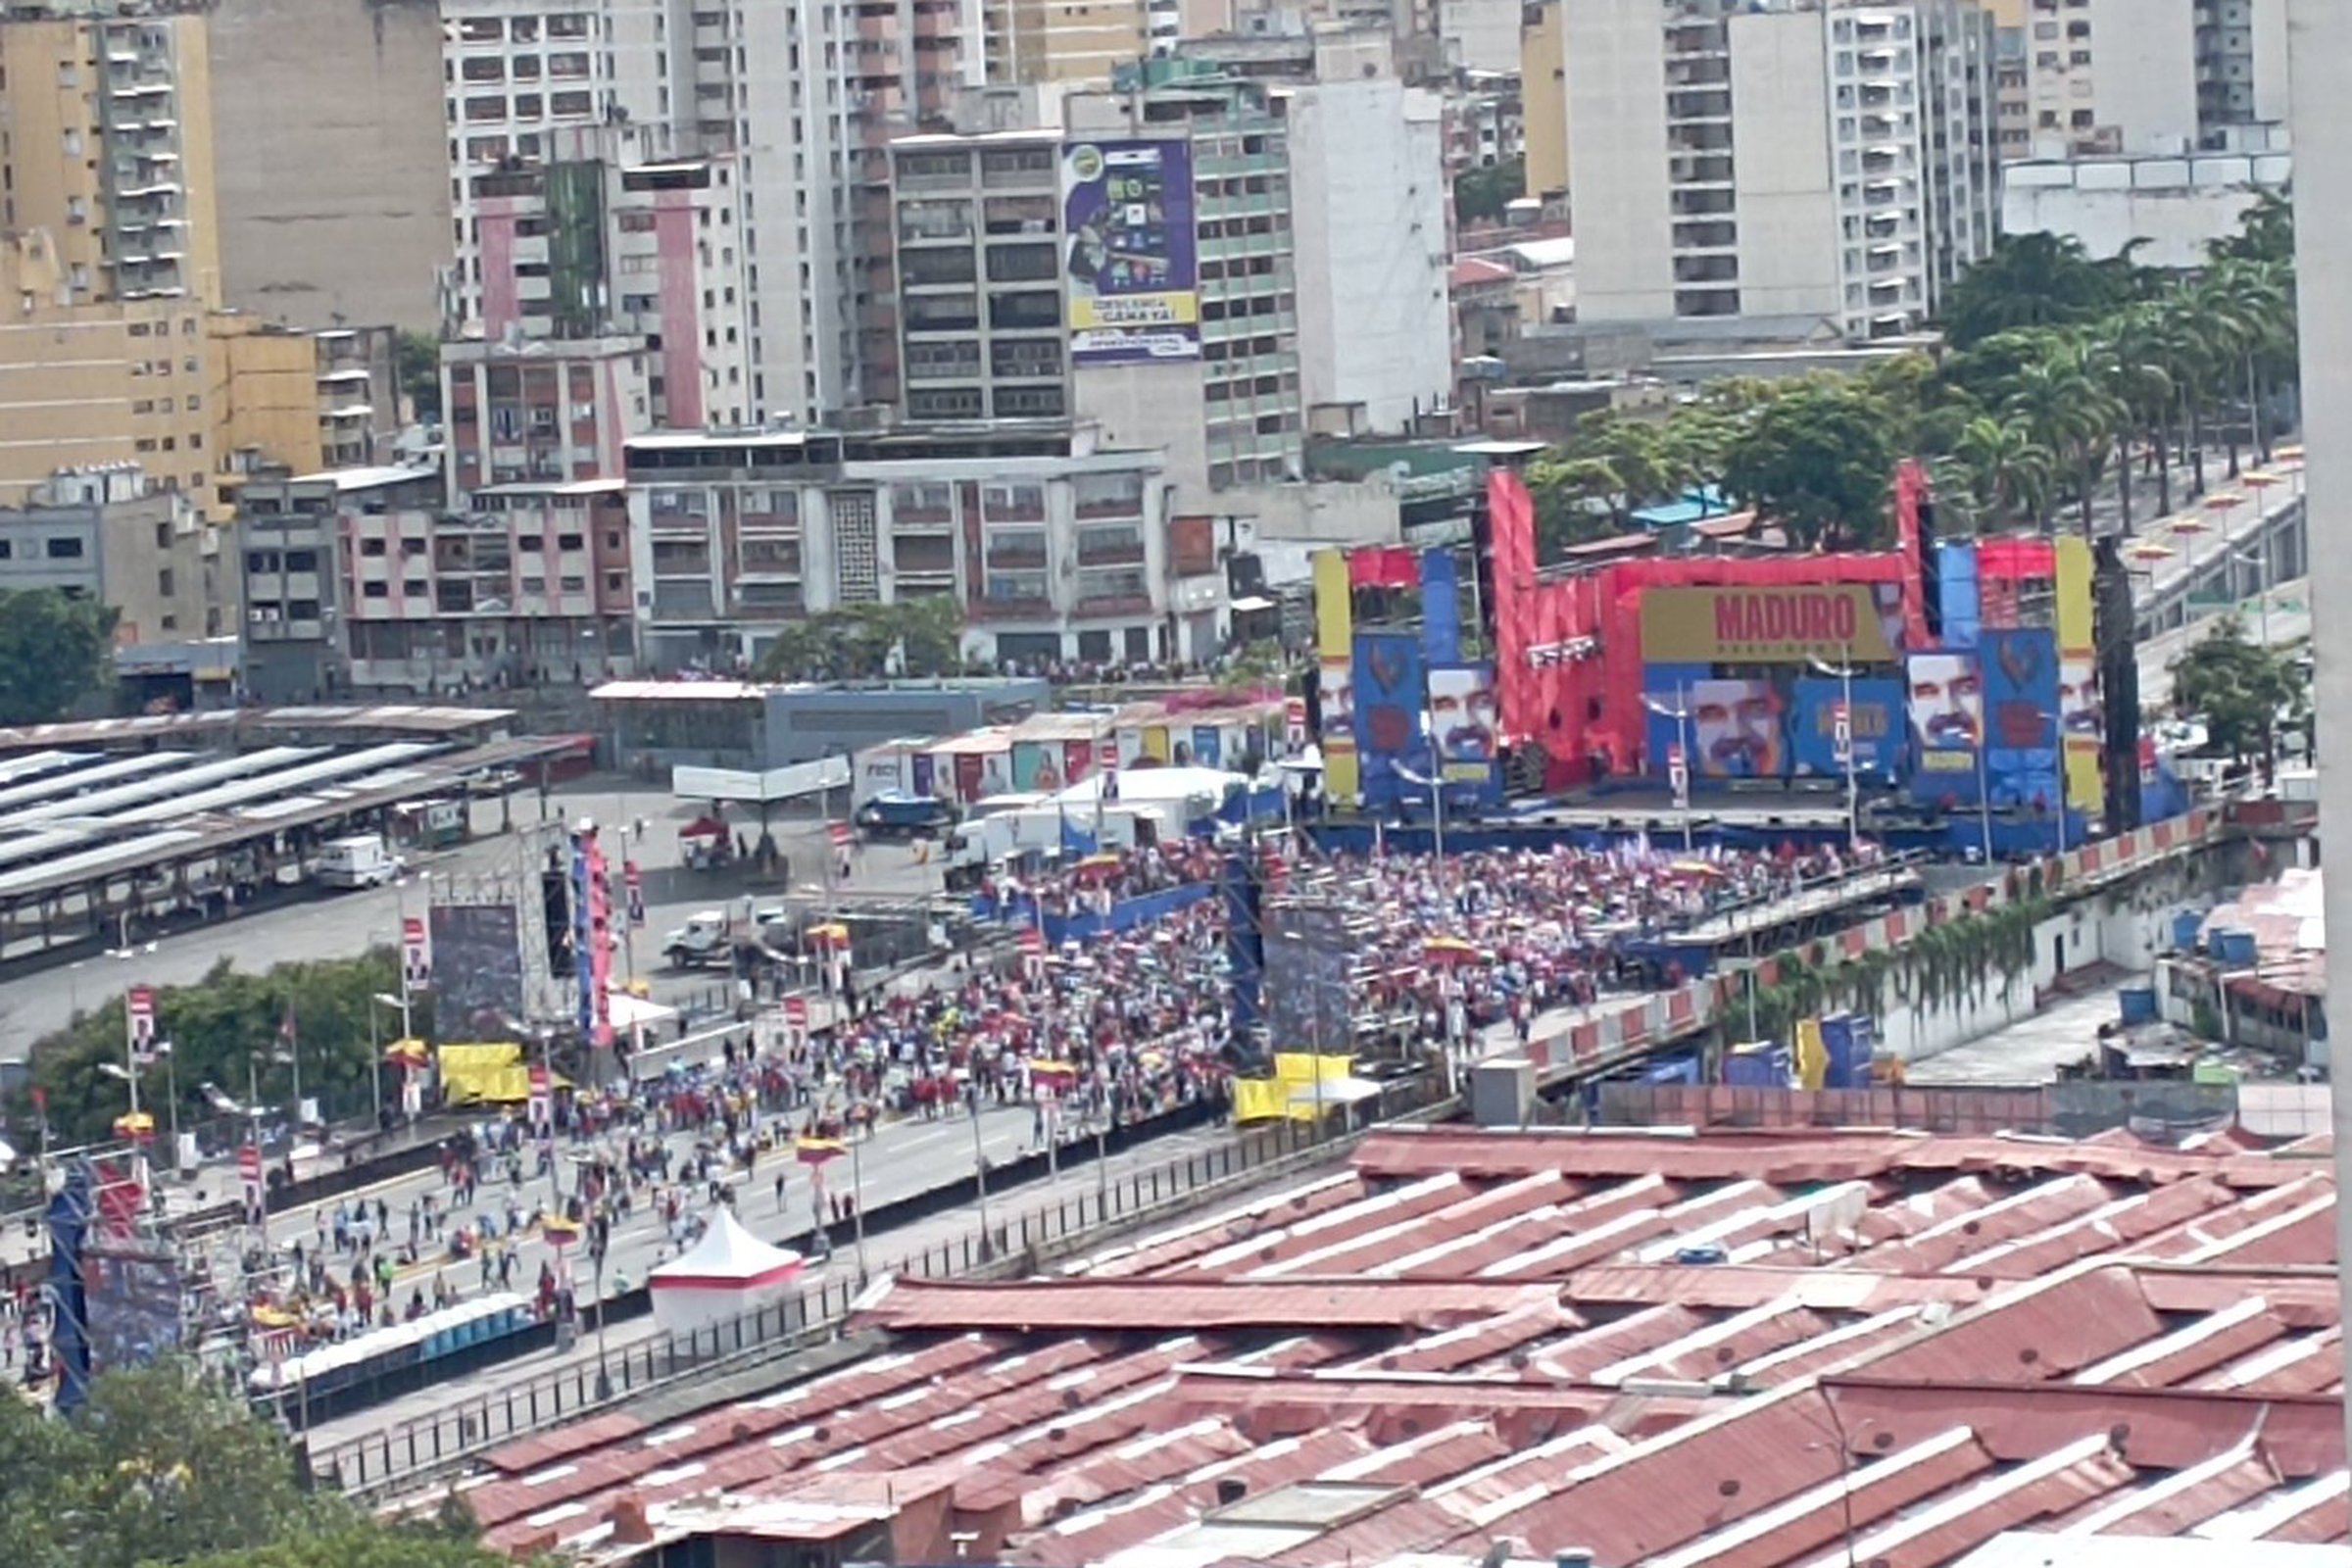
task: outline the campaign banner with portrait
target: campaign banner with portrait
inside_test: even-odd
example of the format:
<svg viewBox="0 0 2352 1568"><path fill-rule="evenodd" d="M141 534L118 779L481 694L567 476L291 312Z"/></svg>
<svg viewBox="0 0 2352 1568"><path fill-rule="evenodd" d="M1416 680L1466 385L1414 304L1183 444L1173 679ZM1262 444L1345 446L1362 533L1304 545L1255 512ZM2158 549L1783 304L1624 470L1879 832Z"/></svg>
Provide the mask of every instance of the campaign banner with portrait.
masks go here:
<svg viewBox="0 0 2352 1568"><path fill-rule="evenodd" d="M1930 805L1978 805L1984 704L1976 653L1945 650L1911 654L1904 662L1906 726L1914 800Z"/></svg>
<svg viewBox="0 0 2352 1568"><path fill-rule="evenodd" d="M1427 669L1431 740L1448 789L1449 805L1464 790L1474 794L1483 805L1500 800L1498 703L1494 666L1490 662L1433 663Z"/></svg>
<svg viewBox="0 0 2352 1568"><path fill-rule="evenodd" d="M1992 806L2054 810L2061 799L2060 667L2054 630L2046 628L1986 629L1980 636L1980 658L1984 706L1985 784Z"/></svg>
<svg viewBox="0 0 2352 1568"><path fill-rule="evenodd" d="M2057 539L2054 548L2054 612L2059 649L2061 747L2069 802L2078 808L2096 815L2105 808L2104 748L2105 717L2095 642L2095 619L2092 597L2093 564L2089 543L2075 534Z"/></svg>
<svg viewBox="0 0 2352 1568"><path fill-rule="evenodd" d="M1651 771L1662 776L1676 748L1683 748L1692 778L1713 780L1785 778L1793 764L1788 732L1788 704L1785 691L1767 678L1707 678L1646 691L1647 748Z"/></svg>
<svg viewBox="0 0 2352 1568"><path fill-rule="evenodd" d="M1192 150L1189 140L1087 140L1065 145L1060 161L1070 361L1075 366L1198 359L1201 356Z"/></svg>
<svg viewBox="0 0 2352 1568"><path fill-rule="evenodd" d="M1899 775L1904 739L1903 685L1897 680L1872 676L1852 680L1807 677L1794 682L1791 706L1790 747L1796 774L1843 778L1848 763L1838 755L1837 714L1840 703L1848 707L1847 725L1854 773L1863 778L1891 779Z"/></svg>
<svg viewBox="0 0 2352 1568"><path fill-rule="evenodd" d="M1396 801L1403 784L1397 773L1398 763L1419 774L1426 765L1427 747L1422 737L1421 717L1426 699L1420 642L1417 634L1405 632L1358 633L1355 638L1353 710L1361 795L1366 804L1377 808Z"/></svg>

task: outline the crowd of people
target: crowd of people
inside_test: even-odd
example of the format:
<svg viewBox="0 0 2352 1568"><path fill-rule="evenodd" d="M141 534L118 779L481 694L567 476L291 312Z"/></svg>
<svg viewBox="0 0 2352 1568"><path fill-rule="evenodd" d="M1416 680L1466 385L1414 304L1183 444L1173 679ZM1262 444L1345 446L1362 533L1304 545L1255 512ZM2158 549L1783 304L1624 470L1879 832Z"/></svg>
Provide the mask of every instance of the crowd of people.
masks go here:
<svg viewBox="0 0 2352 1568"><path fill-rule="evenodd" d="M468 1276L482 1290L515 1288L518 1244L559 1227L600 1252L612 1228L653 1213L665 1258L693 1246L710 1206L772 1186L778 1215L807 1189L812 1243L851 1200L793 1174L798 1141L865 1138L891 1117L937 1119L1004 1105L1030 1109L1030 1150L1083 1138L1191 1102L1227 1103L1232 1074L1254 1056L1258 1043L1235 1035L1225 899L1205 896L1144 922L1059 943L1014 942L995 963L969 961L848 997L828 1025L807 1034L771 1027L726 1043L714 1060L559 1096L548 1137L534 1136L521 1117L485 1119L443 1147L444 1199L320 1206L312 1237L291 1247L295 1299L317 1337L341 1337L446 1303ZM1347 915L1355 1002L1368 1015L1409 1018L1408 1038L1458 1051L1480 1031L1507 1021L1524 1033L1543 1010L1672 981L1640 952L1644 943L1878 861L1876 846L1677 854L1639 841L1607 849L1478 850L1450 855L1320 856L1279 868L1272 891L1329 899ZM1212 843L1189 841L1107 853L1037 876L999 876L982 890L983 905L1014 929L1110 909L1142 896L1216 880L1224 858ZM551 1255L535 1271L540 1311L571 1311L569 1273Z"/></svg>

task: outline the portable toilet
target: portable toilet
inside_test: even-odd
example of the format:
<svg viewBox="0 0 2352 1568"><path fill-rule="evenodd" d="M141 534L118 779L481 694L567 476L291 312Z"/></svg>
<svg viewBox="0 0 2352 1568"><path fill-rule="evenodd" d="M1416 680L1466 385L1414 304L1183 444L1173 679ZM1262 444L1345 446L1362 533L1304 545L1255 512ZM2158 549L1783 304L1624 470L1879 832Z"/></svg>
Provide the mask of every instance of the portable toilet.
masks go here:
<svg viewBox="0 0 2352 1568"><path fill-rule="evenodd" d="M1760 1041L1733 1045L1724 1054L1722 1080L1726 1085L1785 1089L1790 1086L1791 1061L1788 1050L1778 1042Z"/></svg>

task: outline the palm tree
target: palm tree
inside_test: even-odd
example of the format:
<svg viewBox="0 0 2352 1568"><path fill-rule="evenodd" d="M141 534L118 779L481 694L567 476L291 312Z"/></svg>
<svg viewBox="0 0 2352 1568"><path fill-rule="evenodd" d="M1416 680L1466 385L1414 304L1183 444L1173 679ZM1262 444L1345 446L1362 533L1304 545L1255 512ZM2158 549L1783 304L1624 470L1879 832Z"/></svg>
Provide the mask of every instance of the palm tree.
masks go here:
<svg viewBox="0 0 2352 1568"><path fill-rule="evenodd" d="M2026 521L2039 530L2045 527L2055 458L2022 422L1980 415L1960 429L1949 458L1959 470L1965 492L1975 505L1980 517L1989 517L1998 522Z"/></svg>
<svg viewBox="0 0 2352 1568"><path fill-rule="evenodd" d="M2265 464L2270 458L2269 436L2263 425L2263 365L2294 347L2294 315L2288 268L2273 260L2225 261L2205 276L2197 297L2231 326L2239 358L2231 379L2240 380L2247 407L2251 441ZM2238 472L2233 430L2230 472Z"/></svg>
<svg viewBox="0 0 2352 1568"><path fill-rule="evenodd" d="M2123 409L2107 388L2104 359L2087 343L2069 341L2056 345L2043 359L2021 368L2003 409L2065 457L2077 479L2081 527L2086 539L2092 532L2092 507L2100 466L2115 429L2124 421Z"/></svg>
<svg viewBox="0 0 2352 1568"><path fill-rule="evenodd" d="M2173 382L2156 340L2156 314L2146 305L2133 305L2103 321L2099 338L2110 376L2110 391L2127 414L2117 432L2117 477L2120 517L2119 531L2128 535L2132 528L2132 443L2136 436L2154 431L2172 398ZM2159 481L2169 511L2169 478L2159 462Z"/></svg>
<svg viewBox="0 0 2352 1568"><path fill-rule="evenodd" d="M2150 342L2158 347L2174 386L2174 406L2166 425L2185 436L2185 453L2190 468L2188 498L2193 500L2205 494L2203 411L2217 372L2218 359L2215 335L2188 290L2182 286L2166 295L2156 306L2157 316ZM2171 511L2168 485L2164 509Z"/></svg>

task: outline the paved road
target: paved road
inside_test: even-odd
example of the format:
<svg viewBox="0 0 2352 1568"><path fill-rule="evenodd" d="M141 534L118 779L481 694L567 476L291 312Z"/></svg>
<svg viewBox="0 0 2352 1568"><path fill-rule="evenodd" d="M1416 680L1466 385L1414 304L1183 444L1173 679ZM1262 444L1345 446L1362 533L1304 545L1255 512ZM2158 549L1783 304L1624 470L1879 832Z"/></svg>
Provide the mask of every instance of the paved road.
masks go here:
<svg viewBox="0 0 2352 1568"><path fill-rule="evenodd" d="M106 954L36 968L17 965L0 985L0 1061L22 1061L37 1039L135 983L173 987L195 983L223 956L244 966L349 956L372 946L395 946L403 913L421 913L426 895L422 881L514 874L520 850L518 836L499 833L499 803L474 803L475 840L460 848L417 857L411 875L398 885L365 891L303 890L297 901L225 922L136 944L128 955ZM651 981L655 1000L669 1003L724 1000L727 986L714 972L665 972L656 949L662 935L704 907L739 907L747 891L768 900L788 891L779 883L754 883L730 871L689 872L679 861L676 829L695 817L695 808L635 784L624 790L608 778L555 791L551 807L558 816L594 815L601 823L646 821L649 831L631 849L643 871L648 919L637 939L635 973ZM908 894L938 891L937 868L917 864L906 846L869 846L859 849L847 892ZM794 886L821 888L824 831L812 815L774 823L779 842L800 874ZM516 823L537 820L539 803L526 792L513 804Z"/></svg>
<svg viewBox="0 0 2352 1568"><path fill-rule="evenodd" d="M598 1350L592 1331L571 1351L544 1350L457 1378L442 1380L415 1393L318 1425L311 1446L320 1452L564 1369L594 1362ZM969 1172L969 1123L958 1118L953 1125L916 1123L876 1133L875 1157L862 1159L868 1206ZM977 1209L968 1205L868 1239L867 1265L873 1275L890 1271L900 1259L978 1233ZM1020 1218L1073 1200L1093 1190L1098 1178L1092 1165L992 1196L989 1207L990 1228L1017 1227ZM1112 1158L1107 1169L1111 1182L1175 1162L1231 1140L1229 1128L1210 1126L1161 1137ZM750 1228L767 1240L790 1247L806 1229L806 1190L801 1169L792 1172L791 1215L778 1220L766 1177L758 1178L737 1205ZM984 1129L992 1152L1015 1152L1029 1131L1028 1111L990 1113ZM612 1326L607 1335L607 1351L615 1353L657 1337L659 1330L649 1316ZM857 1265L846 1246L810 1276L811 1287ZM831 1182L835 1191L848 1185L846 1162L836 1162ZM589 1299L588 1275L574 1259L580 1299ZM543 1250L533 1244L528 1265L534 1279ZM643 1280L642 1270L629 1268L632 1281Z"/></svg>

